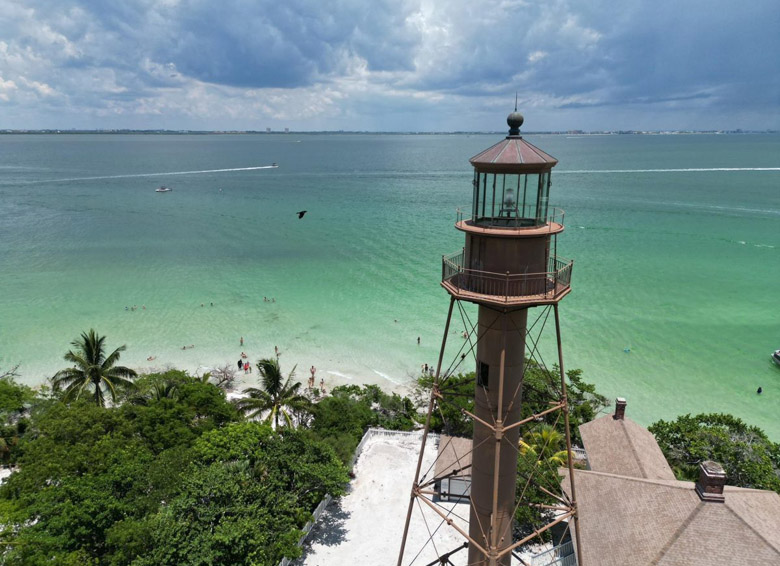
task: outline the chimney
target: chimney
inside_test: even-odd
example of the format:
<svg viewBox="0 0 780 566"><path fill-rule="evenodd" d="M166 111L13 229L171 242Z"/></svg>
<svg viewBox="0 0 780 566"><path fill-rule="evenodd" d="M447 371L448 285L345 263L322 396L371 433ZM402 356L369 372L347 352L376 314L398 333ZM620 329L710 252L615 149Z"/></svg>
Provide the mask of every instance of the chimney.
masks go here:
<svg viewBox="0 0 780 566"><path fill-rule="evenodd" d="M726 480L726 475L721 465L713 461L704 461L700 463L700 474L699 479L695 485L696 492L703 501L720 502L724 502L724 487Z"/></svg>
<svg viewBox="0 0 780 566"><path fill-rule="evenodd" d="M618 397L615 404L615 412L613 416L614 420L624 420L625 410L627 403L624 398Z"/></svg>

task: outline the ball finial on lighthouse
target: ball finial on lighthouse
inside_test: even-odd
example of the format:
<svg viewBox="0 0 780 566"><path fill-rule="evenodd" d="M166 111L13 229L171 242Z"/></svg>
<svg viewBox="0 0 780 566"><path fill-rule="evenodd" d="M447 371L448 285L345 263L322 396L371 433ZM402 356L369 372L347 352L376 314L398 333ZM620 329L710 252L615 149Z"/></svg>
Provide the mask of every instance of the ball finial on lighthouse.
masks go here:
<svg viewBox="0 0 780 566"><path fill-rule="evenodd" d="M520 128L524 121L524 117L520 112L514 111L508 115L507 119L507 123L510 127L509 136L520 136Z"/></svg>
<svg viewBox="0 0 780 566"><path fill-rule="evenodd" d="M516 98L515 104L514 111L508 115L507 119L507 123L510 128L509 132L509 136L520 136L520 128L524 122L524 118L522 114L517 111L517 93Z"/></svg>

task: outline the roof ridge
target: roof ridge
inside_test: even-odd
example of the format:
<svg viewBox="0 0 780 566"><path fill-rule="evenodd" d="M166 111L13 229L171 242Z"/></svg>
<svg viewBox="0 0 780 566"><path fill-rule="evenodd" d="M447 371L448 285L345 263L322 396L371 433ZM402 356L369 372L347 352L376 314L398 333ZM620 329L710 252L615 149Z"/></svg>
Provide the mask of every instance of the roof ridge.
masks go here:
<svg viewBox="0 0 780 566"><path fill-rule="evenodd" d="M636 448L632 440L632 436L628 433L626 429L625 420L621 419L620 428L627 440L635 459L644 479L648 479L648 475L642 463L642 461Z"/></svg>
<svg viewBox="0 0 780 566"><path fill-rule="evenodd" d="M688 527L703 509L703 504L700 502L680 525L672 536L661 549L654 559L649 563L656 566L659 562L679 539Z"/></svg>
<svg viewBox="0 0 780 566"><path fill-rule="evenodd" d="M674 479L675 480L667 479L651 478L628 476L607 472L602 472L591 470L576 470L577 473L583 473L606 477L652 484L659 485L675 489L692 490L694 482Z"/></svg>
<svg viewBox="0 0 780 566"><path fill-rule="evenodd" d="M539 157L543 159L545 159L545 155L549 157L551 157L542 150L529 142L526 141L526 145Z"/></svg>
<svg viewBox="0 0 780 566"><path fill-rule="evenodd" d="M731 507L727 504L725 504L726 509L727 509L753 532L779 555L780 555L780 548L770 541L765 538L752 524L747 522L744 518Z"/></svg>

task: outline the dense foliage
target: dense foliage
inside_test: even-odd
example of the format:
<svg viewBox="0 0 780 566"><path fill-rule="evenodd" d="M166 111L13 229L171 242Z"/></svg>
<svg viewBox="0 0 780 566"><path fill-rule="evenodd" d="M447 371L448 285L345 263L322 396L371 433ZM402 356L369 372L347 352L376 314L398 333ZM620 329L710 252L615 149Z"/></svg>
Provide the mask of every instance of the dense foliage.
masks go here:
<svg viewBox="0 0 780 566"><path fill-rule="evenodd" d="M335 387L329 396L322 399L312 408L314 415L311 430L314 437L333 447L344 463L348 462L366 429L370 427L380 427L391 430L412 430L416 424L417 413L413 401L396 393L388 394L375 385L367 385L361 386L351 385Z"/></svg>
<svg viewBox="0 0 780 566"><path fill-rule="evenodd" d="M518 505L515 514L515 526L514 533L516 538L525 538L553 520L554 512L550 510L528 505L529 501L535 504L554 505L559 503L549 493L560 493L561 476L557 470L568 465L565 437L559 430L550 425L541 423L526 433L520 440L520 453L518 459L517 492L517 500L522 503ZM546 531L533 542L551 540L551 531Z"/></svg>
<svg viewBox="0 0 780 566"><path fill-rule="evenodd" d="M83 564L123 566L210 564L215 565L275 565L283 556L296 557L300 531L324 493L340 494L347 480L346 469L330 448L310 434L291 430L274 431L266 424L245 421L217 386L176 371L142 377L121 405L107 408L95 404L93 396L67 404L56 398L33 398L29 390L8 380L0 380L0 407L5 428L23 421L27 423L13 451L18 470L0 488L0 519L4 552L3 565ZM28 406L28 416L19 418Z"/></svg>
<svg viewBox="0 0 780 566"><path fill-rule="evenodd" d="M556 505L556 500L548 494L560 492L560 478L558 468L566 465L565 423L560 412L556 411L542 417L523 429L524 433L519 445L517 488L517 501ZM439 385L444 400L439 402L431 416L431 430L455 436L473 437L473 421L464 411L474 412L475 373L464 375L450 376ZM523 382L521 419L549 410L551 399L561 398L559 369L547 370L531 359L527 359ZM573 444L581 442L578 428L580 424L594 419L607 404L606 398L595 391L595 386L582 380L580 369L566 371L571 436ZM551 520L553 512L520 503L515 512L515 535L519 538L525 537ZM418 382L418 399L426 398L433 384L433 378L423 376ZM542 539L549 540L550 533L545 531Z"/></svg>
<svg viewBox="0 0 780 566"><path fill-rule="evenodd" d="M293 381L295 366L285 379L283 375L278 360L273 358L260 359L256 366L261 379L262 388L247 388L242 392L248 396L239 400L237 404L240 410L252 418L258 417L265 414L265 421L273 424L273 428L279 428L281 415L284 425L291 427L297 422L301 422L310 411L310 403L308 398L301 393L301 384Z"/></svg>
<svg viewBox="0 0 780 566"><path fill-rule="evenodd" d="M464 414L462 410L473 411L475 382L474 372L463 375L450 376L441 384L440 389L445 398L431 416L431 429L454 436L471 437L473 433L473 424L471 418ZM551 372L534 361L527 358L522 393L522 419L540 413L550 408L549 400L561 397L559 372L556 365ZM566 372L570 427L572 436L572 440L575 444L580 442L578 426L593 419L607 406L607 398L595 392L595 386L582 380L582 370L574 369ZM544 423L555 426L559 432L564 433L563 419L557 419L556 413L550 413L543 418ZM425 397L432 386L433 378L423 377L417 382Z"/></svg>
<svg viewBox="0 0 780 566"><path fill-rule="evenodd" d="M137 376L135 371L129 368L117 365L121 352L127 348L123 345L108 354L105 347L105 336L98 335L94 329L91 329L72 342L73 349L68 351L63 358L73 365L56 373L51 380L55 391L62 391L63 400L69 401L83 397L90 392L94 403L104 407L106 393L110 395L112 402L116 402L118 390L132 387L132 380Z"/></svg>
<svg viewBox="0 0 780 566"><path fill-rule="evenodd" d="M296 544L312 510L326 493L341 495L348 479L346 466L368 427L407 431L422 425L421 399L430 392L431 379L421 378L417 402L373 386L340 386L321 399L310 391L308 396L270 359L258 365L262 388L247 391L249 398L231 404L209 375L197 379L178 369L107 383L93 366L94 381L81 374L78 387L62 387L38 396L9 377L0 380L0 410L3 458L19 468L0 488L2 563L10 566L55 564L107 566L240 565L275 566L284 555L293 559L301 553ZM526 481L530 476L552 492L558 489L557 467L565 461L563 423L548 415L525 437L519 447L518 490L538 502L554 503L544 491ZM432 430L471 437L473 423L461 410L473 410L474 374L449 378L444 385L448 398L432 416ZM560 396L557 370L549 372L529 360L524 385L523 417L547 410L551 396ZM567 372L572 429L596 416L606 402L575 370ZM518 508L519 535L541 525L544 513L533 507ZM105 362L107 358L86 334L81 345ZM81 388L92 393L80 399L73 393ZM101 400L109 394L115 402L107 408Z"/></svg>
<svg viewBox="0 0 780 566"><path fill-rule="evenodd" d="M29 420L26 415L26 410L35 398L35 392L28 387L17 384L14 380L11 373L0 379L0 456L2 463L7 465L15 462L18 452L18 443L20 438L26 431L29 425Z"/></svg>
<svg viewBox="0 0 780 566"><path fill-rule="evenodd" d="M743 487L773 490L780 492L780 444L770 441L764 432L757 427L748 425L738 418L727 414L701 414L694 416L687 414L669 422L660 420L648 428L654 434L665 457L679 479L694 481L698 479L700 461L713 460L722 465L727 476L727 484Z"/></svg>

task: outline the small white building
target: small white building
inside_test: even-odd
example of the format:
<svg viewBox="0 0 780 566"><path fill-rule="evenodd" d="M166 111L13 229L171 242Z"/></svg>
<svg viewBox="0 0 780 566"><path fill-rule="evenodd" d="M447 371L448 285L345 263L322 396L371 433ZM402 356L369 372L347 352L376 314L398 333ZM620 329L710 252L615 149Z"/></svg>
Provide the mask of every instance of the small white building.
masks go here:
<svg viewBox="0 0 780 566"><path fill-rule="evenodd" d="M436 490L441 501L455 501L466 500L470 497L471 481L472 440L468 438L455 437L441 435L439 441L439 451L435 466Z"/></svg>

